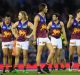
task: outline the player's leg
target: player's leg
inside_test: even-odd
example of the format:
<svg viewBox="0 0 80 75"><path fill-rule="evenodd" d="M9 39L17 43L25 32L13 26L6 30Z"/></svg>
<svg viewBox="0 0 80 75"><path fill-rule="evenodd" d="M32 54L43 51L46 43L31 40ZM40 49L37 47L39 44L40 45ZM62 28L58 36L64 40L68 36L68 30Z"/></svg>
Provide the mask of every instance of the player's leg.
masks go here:
<svg viewBox="0 0 80 75"><path fill-rule="evenodd" d="M42 50L43 50L43 46L39 45L37 48L37 54L36 58L37 68L38 73L41 72L40 64L41 60Z"/></svg>
<svg viewBox="0 0 80 75"><path fill-rule="evenodd" d="M13 41L13 46L12 57L12 70L14 70L15 61L16 49L16 40Z"/></svg>
<svg viewBox="0 0 80 75"><path fill-rule="evenodd" d="M11 73L12 69L12 49L9 49L8 52L8 60L9 70Z"/></svg>
<svg viewBox="0 0 80 75"><path fill-rule="evenodd" d="M21 42L16 42L16 50L15 63L15 68L14 72L18 72L18 68L19 60L21 49Z"/></svg>
<svg viewBox="0 0 80 75"><path fill-rule="evenodd" d="M58 69L59 71L61 68L61 64L60 66L61 62L61 58L60 60L61 56L61 51L63 50L58 48L57 51L57 57Z"/></svg>
<svg viewBox="0 0 80 75"><path fill-rule="evenodd" d="M66 61L65 56L62 60L62 62L64 66L63 70L66 70Z"/></svg>
<svg viewBox="0 0 80 75"><path fill-rule="evenodd" d="M8 51L8 58L9 70L11 73L12 69L12 52L13 46L13 42L9 42Z"/></svg>
<svg viewBox="0 0 80 75"><path fill-rule="evenodd" d="M54 57L53 55L51 62L52 64L52 70L54 70L56 68L54 67L57 54L57 49L56 51L57 46L56 39L57 38L51 37L51 43L55 51Z"/></svg>
<svg viewBox="0 0 80 75"><path fill-rule="evenodd" d="M61 58L62 46L62 42L61 38L56 39L57 41L56 40L57 44L57 57L58 69L59 71L61 68L61 64L60 66L61 62Z"/></svg>
<svg viewBox="0 0 80 75"><path fill-rule="evenodd" d="M65 49L67 48L63 47L61 54L61 60L64 66L63 70L66 70L66 64L65 53Z"/></svg>
<svg viewBox="0 0 80 75"><path fill-rule="evenodd" d="M26 69L26 65L28 61L28 51L29 45L29 41L26 41L22 43L23 56L23 58L24 70L24 71L22 72L27 73Z"/></svg>
<svg viewBox="0 0 80 75"><path fill-rule="evenodd" d="M42 52L44 44L43 40L44 41L45 40L41 38L37 38L37 54L36 58L37 68L37 72L39 73L43 73L41 70L40 65Z"/></svg>
<svg viewBox="0 0 80 75"><path fill-rule="evenodd" d="M77 49L78 58L79 70L80 68L80 46L78 46Z"/></svg>
<svg viewBox="0 0 80 75"><path fill-rule="evenodd" d="M69 53L70 65L70 70L72 67L73 57L74 51L76 48L76 40L70 40Z"/></svg>
<svg viewBox="0 0 80 75"><path fill-rule="evenodd" d="M78 59L79 69L80 71L80 40L77 40L77 49Z"/></svg>
<svg viewBox="0 0 80 75"><path fill-rule="evenodd" d="M74 46L70 46L69 49L69 53L70 65L70 70L72 67L73 58L75 47Z"/></svg>
<svg viewBox="0 0 80 75"><path fill-rule="evenodd" d="M8 50L8 48L4 48L2 49L3 51L3 65L4 65L3 69L3 73L5 73L7 60Z"/></svg>
<svg viewBox="0 0 80 75"><path fill-rule="evenodd" d="M46 41L46 45L49 51L49 54L45 65L43 69L45 72L50 73L48 67L48 66L52 59L55 53L55 51L49 39L47 38L44 40Z"/></svg>
<svg viewBox="0 0 80 75"><path fill-rule="evenodd" d="M3 42L2 41L2 45L3 57L3 67L4 65L3 69L3 73L5 73L6 68L6 64L7 60L8 50L7 45L8 47L7 43Z"/></svg>
<svg viewBox="0 0 80 75"><path fill-rule="evenodd" d="M55 66L56 58L57 54L55 49L55 53L51 61L52 65L52 70L55 70Z"/></svg>

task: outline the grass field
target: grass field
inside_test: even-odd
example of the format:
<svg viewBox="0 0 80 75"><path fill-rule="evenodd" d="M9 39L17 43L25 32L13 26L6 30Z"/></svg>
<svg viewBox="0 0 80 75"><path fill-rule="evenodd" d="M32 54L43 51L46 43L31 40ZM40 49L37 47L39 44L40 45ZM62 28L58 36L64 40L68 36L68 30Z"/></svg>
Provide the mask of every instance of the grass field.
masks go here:
<svg viewBox="0 0 80 75"><path fill-rule="evenodd" d="M60 70L62 71L51 71L51 73L49 74L37 74L37 72L35 71L28 71L28 73L26 73L26 74L21 71L18 72L20 73L11 73L7 72L4 74L2 74L0 71L0 75L76 75L80 75L80 72L74 71L70 71L66 70L64 71Z"/></svg>

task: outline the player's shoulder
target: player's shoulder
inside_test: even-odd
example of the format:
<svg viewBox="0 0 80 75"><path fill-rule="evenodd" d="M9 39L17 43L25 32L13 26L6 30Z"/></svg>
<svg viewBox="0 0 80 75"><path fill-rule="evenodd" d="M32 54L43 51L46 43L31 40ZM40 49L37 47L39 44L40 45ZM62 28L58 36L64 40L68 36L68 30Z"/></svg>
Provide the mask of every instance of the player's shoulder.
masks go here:
<svg viewBox="0 0 80 75"><path fill-rule="evenodd" d="M32 22L28 20L28 25L33 25L33 23Z"/></svg>
<svg viewBox="0 0 80 75"><path fill-rule="evenodd" d="M5 24L3 22L0 22L0 27L1 27Z"/></svg>
<svg viewBox="0 0 80 75"><path fill-rule="evenodd" d="M51 21L47 24L52 25L52 21Z"/></svg>
<svg viewBox="0 0 80 75"><path fill-rule="evenodd" d="M20 21L17 21L13 24L19 24Z"/></svg>
<svg viewBox="0 0 80 75"><path fill-rule="evenodd" d="M36 14L34 20L39 21L40 21L40 17L37 13L37 16Z"/></svg>
<svg viewBox="0 0 80 75"><path fill-rule="evenodd" d="M39 18L41 17L37 14L36 13L35 18Z"/></svg>

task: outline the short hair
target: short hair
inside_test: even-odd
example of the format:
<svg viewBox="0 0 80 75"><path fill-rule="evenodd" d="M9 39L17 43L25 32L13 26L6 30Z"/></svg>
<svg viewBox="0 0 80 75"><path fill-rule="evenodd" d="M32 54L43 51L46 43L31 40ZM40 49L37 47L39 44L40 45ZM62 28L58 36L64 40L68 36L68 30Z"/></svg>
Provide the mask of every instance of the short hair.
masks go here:
<svg viewBox="0 0 80 75"><path fill-rule="evenodd" d="M43 11L43 10L47 5L45 3L41 3L39 6L39 12Z"/></svg>
<svg viewBox="0 0 80 75"><path fill-rule="evenodd" d="M54 13L52 14L57 16L55 17L59 17L61 15L58 13Z"/></svg>
<svg viewBox="0 0 80 75"><path fill-rule="evenodd" d="M80 12L80 9L79 9L75 12L78 13Z"/></svg>

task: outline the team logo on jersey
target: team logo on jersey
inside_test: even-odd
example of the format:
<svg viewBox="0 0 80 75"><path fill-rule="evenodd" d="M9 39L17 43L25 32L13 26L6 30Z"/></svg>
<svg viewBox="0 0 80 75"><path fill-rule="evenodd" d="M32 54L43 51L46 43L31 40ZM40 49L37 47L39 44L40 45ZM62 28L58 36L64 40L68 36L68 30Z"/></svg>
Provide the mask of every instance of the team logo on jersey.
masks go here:
<svg viewBox="0 0 80 75"><path fill-rule="evenodd" d="M3 33L4 37L8 37L12 35L11 32L5 31Z"/></svg>
<svg viewBox="0 0 80 75"><path fill-rule="evenodd" d="M58 29L54 29L52 35L55 35L60 34L60 30Z"/></svg>
<svg viewBox="0 0 80 75"><path fill-rule="evenodd" d="M26 31L22 30L19 30L19 35L21 36L25 36L26 35Z"/></svg>
<svg viewBox="0 0 80 75"><path fill-rule="evenodd" d="M42 25L40 30L44 30L47 29L47 26L44 24Z"/></svg>
<svg viewBox="0 0 80 75"><path fill-rule="evenodd" d="M73 30L73 34L78 33L80 33L80 28L74 28Z"/></svg>

